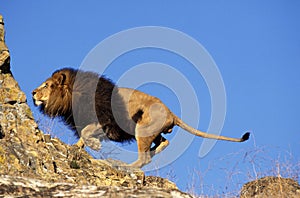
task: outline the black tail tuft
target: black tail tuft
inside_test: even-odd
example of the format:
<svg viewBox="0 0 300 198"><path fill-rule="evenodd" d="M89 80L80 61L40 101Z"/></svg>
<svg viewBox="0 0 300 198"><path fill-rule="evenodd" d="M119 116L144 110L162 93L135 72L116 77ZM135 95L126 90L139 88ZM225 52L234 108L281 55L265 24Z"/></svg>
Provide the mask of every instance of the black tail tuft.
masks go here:
<svg viewBox="0 0 300 198"><path fill-rule="evenodd" d="M244 141L248 140L250 136L250 132L245 133L242 137L242 141Z"/></svg>

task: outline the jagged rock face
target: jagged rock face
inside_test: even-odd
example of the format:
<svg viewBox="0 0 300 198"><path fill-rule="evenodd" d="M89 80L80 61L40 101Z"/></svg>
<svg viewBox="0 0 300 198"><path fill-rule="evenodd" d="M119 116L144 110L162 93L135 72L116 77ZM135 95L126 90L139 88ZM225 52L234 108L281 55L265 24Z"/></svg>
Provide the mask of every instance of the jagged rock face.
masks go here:
<svg viewBox="0 0 300 198"><path fill-rule="evenodd" d="M45 135L39 129L26 102L26 95L21 91L10 70L10 57L8 49L4 42L4 22L0 14L0 194L10 196L58 196L65 197L102 195L106 197L116 196L121 197L191 197L177 190L176 185L166 179L155 177L145 177L144 172L139 169L130 168L123 163L113 160L94 160L86 151L75 146L66 145L58 139Z"/></svg>
<svg viewBox="0 0 300 198"><path fill-rule="evenodd" d="M292 198L299 198L300 196L300 186L297 182L293 180L288 178L274 177L265 177L260 179L246 183L242 188L241 193L241 198L270 198L268 197L277 198L281 198L285 197Z"/></svg>

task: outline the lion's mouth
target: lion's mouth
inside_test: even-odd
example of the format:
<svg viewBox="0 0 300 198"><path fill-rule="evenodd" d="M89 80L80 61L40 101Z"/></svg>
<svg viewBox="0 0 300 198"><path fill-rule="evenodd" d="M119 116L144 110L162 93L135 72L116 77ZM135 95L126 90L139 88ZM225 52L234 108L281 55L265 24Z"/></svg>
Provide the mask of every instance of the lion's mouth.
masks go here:
<svg viewBox="0 0 300 198"><path fill-rule="evenodd" d="M42 105L43 103L43 101L33 99L35 105L38 106Z"/></svg>

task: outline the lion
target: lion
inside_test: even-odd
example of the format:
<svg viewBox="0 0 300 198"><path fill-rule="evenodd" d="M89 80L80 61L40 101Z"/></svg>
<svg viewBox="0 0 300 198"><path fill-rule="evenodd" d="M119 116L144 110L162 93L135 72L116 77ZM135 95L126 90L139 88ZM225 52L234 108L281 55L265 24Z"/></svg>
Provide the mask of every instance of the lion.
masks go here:
<svg viewBox="0 0 300 198"><path fill-rule="evenodd" d="M103 76L99 76L97 73L70 68L64 68L56 71L44 82L37 88L32 93L33 100L35 105L39 106L39 110L46 115L53 118L58 117L75 132L75 134L79 139L76 145L81 148L88 146L95 150L100 150L102 140L109 140L117 142L129 142L136 139L138 150L138 159L130 165L139 168L151 162L151 158L162 151L169 145L169 141L161 135L171 133L174 126L178 126L191 133L199 137L236 142L243 142L249 139L250 133L246 133L240 138L234 138L205 133L190 126L170 111L168 107L157 98L137 90L128 88L122 88L117 86L109 79Z"/></svg>

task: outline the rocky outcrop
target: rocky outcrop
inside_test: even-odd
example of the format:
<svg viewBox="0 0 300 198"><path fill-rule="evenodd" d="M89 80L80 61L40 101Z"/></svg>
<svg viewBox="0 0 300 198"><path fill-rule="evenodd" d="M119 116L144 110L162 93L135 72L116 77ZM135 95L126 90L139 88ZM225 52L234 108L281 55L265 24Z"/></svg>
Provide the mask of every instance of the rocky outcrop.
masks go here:
<svg viewBox="0 0 300 198"><path fill-rule="evenodd" d="M10 57L8 49L4 41L4 25L2 17L0 15L0 195L15 196L50 196L69 197L73 196L77 197L85 196L124 197L191 197L191 196L181 192L177 189L176 185L166 179L155 177L145 177L144 172L139 169L128 168L121 162L110 160L94 160L86 151L74 146L66 145L58 139L43 134L34 120L30 109L26 102L26 96L20 89L11 72L10 67Z"/></svg>
<svg viewBox="0 0 300 198"><path fill-rule="evenodd" d="M284 197L293 198L299 198L300 196L300 186L297 182L293 180L288 178L276 177L265 177L260 179L246 183L242 188L241 193L241 198L270 198L268 197L277 198L286 198Z"/></svg>
<svg viewBox="0 0 300 198"><path fill-rule="evenodd" d="M10 73L10 58L9 51L5 43L5 36L4 21L2 16L0 14L0 65L2 73Z"/></svg>

